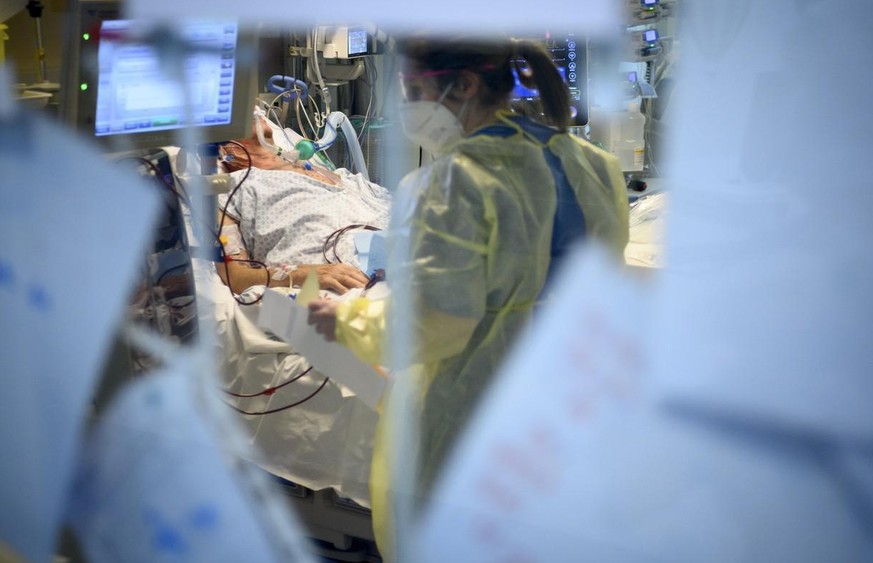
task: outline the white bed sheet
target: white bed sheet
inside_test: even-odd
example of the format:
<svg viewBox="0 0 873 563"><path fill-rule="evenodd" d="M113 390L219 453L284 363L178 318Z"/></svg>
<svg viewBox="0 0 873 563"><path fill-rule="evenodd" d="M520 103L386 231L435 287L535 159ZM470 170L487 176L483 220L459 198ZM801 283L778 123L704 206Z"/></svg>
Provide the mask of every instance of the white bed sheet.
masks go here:
<svg viewBox="0 0 873 563"><path fill-rule="evenodd" d="M279 412L257 416L239 414L244 426L260 457L252 460L268 472L314 490L333 488L342 496L369 508L369 478L374 434L378 415L342 385L329 381L313 398L298 406ZM273 340L256 326L257 306L240 306L215 273L212 263L202 262L195 267L198 298L206 311L214 311L214 324L217 333L216 352L223 361L224 368L220 375L222 389L241 394L254 394L280 385L300 375L309 365L303 357L295 353L287 344ZM227 402L245 411L258 413L292 404L314 393L326 378L313 370L306 375L271 394L248 398L226 397Z"/></svg>
<svg viewBox="0 0 873 563"><path fill-rule="evenodd" d="M629 214L629 241L625 249L625 262L630 265L652 268L662 268L666 265L663 252L664 221L666 210L666 194L662 192L645 195L632 205Z"/></svg>

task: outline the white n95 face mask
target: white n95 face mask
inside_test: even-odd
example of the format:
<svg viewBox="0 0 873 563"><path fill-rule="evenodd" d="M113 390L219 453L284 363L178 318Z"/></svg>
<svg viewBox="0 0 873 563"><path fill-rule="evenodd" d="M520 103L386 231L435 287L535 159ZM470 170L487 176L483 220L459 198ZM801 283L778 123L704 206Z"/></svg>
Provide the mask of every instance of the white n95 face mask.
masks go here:
<svg viewBox="0 0 873 563"><path fill-rule="evenodd" d="M405 135L412 141L420 145L425 150L437 156L442 153L450 146L463 137L463 128L459 119L447 108L441 102L453 85L451 83L437 101L418 101L406 102L400 106L400 119Z"/></svg>

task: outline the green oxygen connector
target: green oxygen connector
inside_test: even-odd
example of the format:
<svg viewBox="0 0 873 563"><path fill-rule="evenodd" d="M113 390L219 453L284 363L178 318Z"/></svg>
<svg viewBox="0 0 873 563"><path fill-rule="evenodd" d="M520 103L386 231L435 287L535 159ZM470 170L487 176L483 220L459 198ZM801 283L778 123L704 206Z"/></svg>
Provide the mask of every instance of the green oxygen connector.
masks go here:
<svg viewBox="0 0 873 563"><path fill-rule="evenodd" d="M296 151L298 151L300 160L308 160L316 153L317 149L315 145L312 141L306 140L305 139L299 141L294 147Z"/></svg>

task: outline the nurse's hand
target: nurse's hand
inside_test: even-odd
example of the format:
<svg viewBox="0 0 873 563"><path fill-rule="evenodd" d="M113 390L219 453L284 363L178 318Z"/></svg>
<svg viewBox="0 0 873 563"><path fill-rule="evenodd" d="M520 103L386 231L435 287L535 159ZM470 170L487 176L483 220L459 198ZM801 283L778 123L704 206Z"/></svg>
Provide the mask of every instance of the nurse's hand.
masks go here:
<svg viewBox="0 0 873 563"><path fill-rule="evenodd" d="M308 324L314 326L315 330L325 338L329 342L335 341L336 329L336 310L338 305L337 301L318 300L311 302L308 306L309 311Z"/></svg>
<svg viewBox="0 0 873 563"><path fill-rule="evenodd" d="M364 272L348 264L338 264L310 265L299 265L292 274L294 285L299 286L305 281L311 268L315 267L320 289L335 291L338 294L343 294L353 288L363 288L370 281Z"/></svg>

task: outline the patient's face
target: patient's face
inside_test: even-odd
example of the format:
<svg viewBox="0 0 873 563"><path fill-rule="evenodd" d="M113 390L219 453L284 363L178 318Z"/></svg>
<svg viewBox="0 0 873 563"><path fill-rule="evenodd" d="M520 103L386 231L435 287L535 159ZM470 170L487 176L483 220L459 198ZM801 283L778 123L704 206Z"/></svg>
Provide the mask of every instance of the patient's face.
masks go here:
<svg viewBox="0 0 873 563"><path fill-rule="evenodd" d="M280 158L276 154L262 146L258 140L255 126L253 122L251 134L249 138L236 140L244 146L246 150L232 143L228 143L222 146L223 155L229 155L234 158L229 161L223 161L225 168L228 172L245 169L249 166L249 156L251 156L251 167L265 169L275 169L287 167L289 163ZM263 118L261 118L263 135L268 142L272 143L273 133L272 129Z"/></svg>
<svg viewBox="0 0 873 563"><path fill-rule="evenodd" d="M248 154L240 147L231 143L226 144L221 147L224 154L234 157L231 161L224 161L225 168L230 172L247 168L249 165L249 154L251 157L251 166L256 168L265 169L280 169L291 165L261 145L257 139L248 138L237 141L243 145L248 152Z"/></svg>
<svg viewBox="0 0 873 563"><path fill-rule="evenodd" d="M251 156L251 167L269 170L287 170L296 172L333 185L338 185L342 182L336 174L306 170L283 159L270 150L262 146L258 140L256 131L253 124L252 134L250 138L236 141L245 148L233 143L227 143L221 146L222 154L234 157L230 160L223 160L222 162L227 172L232 172L248 168ZM267 123L263 123L263 132L265 139L272 143L273 131Z"/></svg>
<svg viewBox="0 0 873 563"><path fill-rule="evenodd" d="M269 170L285 170L309 176L319 181L334 185L341 185L341 178L333 173L322 171L306 170L282 159L261 145L257 139L244 139L238 141L248 152L251 157L251 164L253 168ZM232 143L227 143L221 147L222 154L234 156L230 161L224 160L222 161L226 171L231 172L248 168L249 160L245 150L239 146Z"/></svg>

